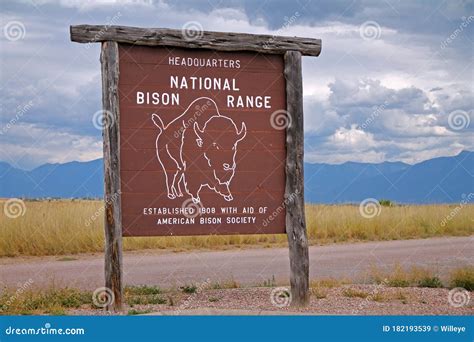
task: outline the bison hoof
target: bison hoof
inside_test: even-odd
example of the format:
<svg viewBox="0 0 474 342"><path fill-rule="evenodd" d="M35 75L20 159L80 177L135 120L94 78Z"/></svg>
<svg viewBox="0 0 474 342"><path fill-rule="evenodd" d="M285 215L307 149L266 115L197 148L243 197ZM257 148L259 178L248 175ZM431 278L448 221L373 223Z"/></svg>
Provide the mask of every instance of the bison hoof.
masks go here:
<svg viewBox="0 0 474 342"><path fill-rule="evenodd" d="M170 199L174 199L177 197L173 194L168 194L168 198Z"/></svg>
<svg viewBox="0 0 474 342"><path fill-rule="evenodd" d="M196 198L192 197L192 201L196 204L200 203L200 198L198 197Z"/></svg>
<svg viewBox="0 0 474 342"><path fill-rule="evenodd" d="M224 198L226 201L230 201L233 200L233 196L231 194L229 195L224 196Z"/></svg>

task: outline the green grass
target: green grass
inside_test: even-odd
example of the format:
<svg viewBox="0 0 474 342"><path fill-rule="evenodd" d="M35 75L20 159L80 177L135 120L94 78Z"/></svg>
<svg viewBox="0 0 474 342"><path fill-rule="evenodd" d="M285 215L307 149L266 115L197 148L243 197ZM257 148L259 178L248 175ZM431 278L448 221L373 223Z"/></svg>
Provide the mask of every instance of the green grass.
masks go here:
<svg viewBox="0 0 474 342"><path fill-rule="evenodd" d="M450 276L450 283L451 287L460 287L464 288L469 291L474 291L474 267L464 267L466 268L461 268L453 271Z"/></svg>
<svg viewBox="0 0 474 342"><path fill-rule="evenodd" d="M386 207L391 207L395 205L392 201L385 199L380 199L379 202L380 205Z"/></svg>
<svg viewBox="0 0 474 342"><path fill-rule="evenodd" d="M125 301L131 306L135 305L154 304L166 304L167 300L162 296L163 292L159 287L155 286L140 285L138 286L126 286L124 291Z"/></svg>
<svg viewBox="0 0 474 342"><path fill-rule="evenodd" d="M161 294L164 292L157 286L143 285L140 285L136 286L126 286L125 289L125 294L132 295L130 296L137 295L156 295Z"/></svg>
<svg viewBox="0 0 474 342"><path fill-rule="evenodd" d="M18 314L41 314L62 315L66 314L66 310L76 308L97 308L93 305L92 298L93 294L92 291L85 291L72 288L58 288L52 287L47 289L27 288L20 292L15 289L4 288L1 292L0 297L0 314L7 314L11 315ZM153 286L126 286L124 292L125 302L132 307L135 305L165 304L169 301L163 297L163 291L157 287Z"/></svg>
<svg viewBox="0 0 474 342"><path fill-rule="evenodd" d="M92 292L69 288L53 288L41 290L33 289L27 289L20 294L12 290L4 289L0 295L0 314L55 314L65 314L65 309L78 308L84 305L92 305Z"/></svg>
<svg viewBox="0 0 474 342"><path fill-rule="evenodd" d="M310 244L324 244L357 241L396 240L400 239L423 238L438 236L468 236L474 234L474 226L471 220L474 215L474 204L466 205L449 220L444 219L456 209L456 205L434 205L406 206L396 205L385 199L379 216L369 219L360 216L358 205L306 205L307 230ZM0 257L30 255L34 256L53 255L67 255L63 260L72 260L70 256L79 253L104 252L103 209L101 201L83 200L46 200L44 201L25 201L26 210L23 216L16 218L8 218L1 209L0 220ZM124 250L161 249L180 251L203 249L225 249L248 246L272 247L287 245L286 235L263 235L198 236L184 237L126 237L123 242ZM0 199L0 204L3 208L4 201Z"/></svg>
<svg viewBox="0 0 474 342"><path fill-rule="evenodd" d="M160 295L133 295L135 296L130 296L126 297L126 302L131 306L136 305L157 304L166 304L167 300Z"/></svg>
<svg viewBox="0 0 474 342"><path fill-rule="evenodd" d="M444 286L438 276L429 276L423 278L418 281L417 286L419 287L436 288L440 288Z"/></svg>
<svg viewBox="0 0 474 342"><path fill-rule="evenodd" d="M138 315L145 314L153 312L153 310L149 309L140 310L134 309L130 309L127 313L127 315Z"/></svg>
<svg viewBox="0 0 474 342"><path fill-rule="evenodd" d="M60 288L52 287L45 289L40 289L32 287L22 287L21 292L14 288L3 288L0 293L0 315L28 315L35 314L66 315L68 310L81 308L88 309L95 308L92 302L93 291L87 291L71 288ZM370 283L390 285L398 284L402 285L395 294L388 296L382 292L370 293L362 290L351 288L345 288L342 293L345 297L365 299L380 302L391 300L398 300L405 304L410 301L403 289L408 281L410 286L439 287L443 285L436 274L427 269L415 268L408 270L403 270L400 266L396 266L393 270L385 273L373 269ZM142 309L132 307L136 305L160 305L167 304L171 306L176 305L175 295L179 298L180 294L176 289L165 291L156 286L139 285L141 286L126 286L124 291L125 303L130 306L129 315L143 314L148 312L148 308ZM473 292L474 282L474 266L457 268L451 274L449 280L449 287L462 287ZM331 278L327 279L315 280L310 281L311 295L318 299L326 298L330 289L350 283L346 280L338 280ZM212 289L235 288L239 286L228 286L227 284L234 284L234 280L210 287ZM191 284L180 288L183 293L193 293L197 292L197 287ZM216 302L221 299L215 296L209 296L209 302ZM288 293L281 293L282 298L290 295ZM392 284L388 283L388 279L392 279ZM425 303L422 298L419 303Z"/></svg>
<svg viewBox="0 0 474 342"><path fill-rule="evenodd" d="M405 269L398 264L393 267L393 269L387 272L383 272L374 267L369 273L371 278L375 283L382 284L393 287L407 287L411 286L426 287L442 287L442 284L439 278L435 275L433 271L424 268L416 267L412 267L409 269Z"/></svg>
<svg viewBox="0 0 474 342"><path fill-rule="evenodd" d="M474 267L470 266L460 267L451 272L448 281L443 282L435 270L418 267L413 267L406 269L397 264L390 271L381 271L375 267L370 270L369 275L370 282L393 287L422 287L431 288L454 287L462 287L472 292L474 288Z"/></svg>
<svg viewBox="0 0 474 342"><path fill-rule="evenodd" d="M190 285L185 285L180 287L180 289L183 293L190 294L196 293L197 289L197 286L193 284L188 284Z"/></svg>

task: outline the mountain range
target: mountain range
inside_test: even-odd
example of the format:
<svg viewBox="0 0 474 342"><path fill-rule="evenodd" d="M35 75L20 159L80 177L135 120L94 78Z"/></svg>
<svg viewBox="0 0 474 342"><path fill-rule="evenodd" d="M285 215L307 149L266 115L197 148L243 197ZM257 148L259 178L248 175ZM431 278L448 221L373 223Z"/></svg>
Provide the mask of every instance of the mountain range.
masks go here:
<svg viewBox="0 0 474 342"><path fill-rule="evenodd" d="M316 203L336 203L359 202L365 198L386 199L400 203L422 204L427 203L457 203L470 193L474 193L474 152L464 151L455 156L434 158L412 165L400 162L367 163L349 162L341 164L305 163L305 197L307 202ZM103 196L103 163L102 158L87 162L72 162L61 164L45 164L30 171L18 169L5 162L0 162L0 197L49 198L97 198Z"/></svg>

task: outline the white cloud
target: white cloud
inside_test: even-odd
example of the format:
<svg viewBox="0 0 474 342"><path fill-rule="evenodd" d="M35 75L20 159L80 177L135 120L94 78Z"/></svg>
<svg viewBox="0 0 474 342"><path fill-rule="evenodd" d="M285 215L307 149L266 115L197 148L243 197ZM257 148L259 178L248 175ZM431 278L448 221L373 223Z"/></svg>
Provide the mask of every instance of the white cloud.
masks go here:
<svg viewBox="0 0 474 342"><path fill-rule="evenodd" d="M408 114L402 111L391 111L384 115L383 124L388 134L397 137L418 137L420 140L424 137L442 136L453 135L453 133L445 127L438 124L438 118L433 114L424 115L418 114Z"/></svg>
<svg viewBox="0 0 474 342"><path fill-rule="evenodd" d="M375 141L373 135L362 130L355 125L353 125L348 129L342 127L337 130L334 134L329 137L328 142L334 144L335 147L339 147L342 149L369 149L375 146Z"/></svg>
<svg viewBox="0 0 474 342"><path fill-rule="evenodd" d="M303 61L307 160L328 162L401 160L416 161L443 154L452 155L462 149L473 148L472 136L473 124L464 131L454 132L448 128L447 115L454 110L471 111L473 107L472 72L472 43L466 33L460 36L444 50L439 45L459 24L459 19L466 9L461 4L446 6L441 3L431 21L419 22L426 5L414 2L394 4L401 15L394 17L391 9L383 3L356 4L349 7L333 2L306 3L304 9L297 3L279 1L271 5L248 2L232 2L174 3L131 0L117 1L36 0L4 5L2 20L21 20L26 26L25 40L14 42L1 41L7 48L2 50L1 124L15 117L17 106L32 100L34 107L20 118L20 122L3 136L0 159L15 158L29 166L43 162L93 159L102 154L99 134L90 124L92 114L100 108L99 43L89 47L69 41L69 25L81 23L105 23L119 11L122 15L116 25L181 28L188 21L199 21L206 30L275 34L322 38L323 45L321 57L305 57ZM378 39L365 41L360 34L360 25L375 18L381 29ZM297 12L301 13L291 25L285 25L286 20ZM49 139L36 139L42 134ZM23 136L19 128L27 130Z"/></svg>
<svg viewBox="0 0 474 342"><path fill-rule="evenodd" d="M8 135L2 144L0 151L0 159L9 163L14 166L22 168L29 169L44 163L62 163L74 160L77 161L86 161L96 159L102 157L102 143L99 139L88 136L83 136L53 129L46 127L42 127L31 124L17 123L8 130Z"/></svg>
<svg viewBox="0 0 474 342"><path fill-rule="evenodd" d="M35 5L44 5L49 4L54 5L58 5L66 8L75 9L82 11L89 11L99 9L106 9L111 7L124 6L145 6L153 9L153 0L35 0Z"/></svg>
<svg viewBox="0 0 474 342"><path fill-rule="evenodd" d="M467 127L456 132L449 125L448 118L449 114L444 107L452 107L452 102L464 97L448 97L441 87L430 93L414 87L392 89L385 86L379 81L370 79L347 80L337 80L329 84L330 94L327 100L313 101L311 96L307 101L305 118L306 122L307 147L306 160L314 162L329 162L336 163L347 161L379 162L385 160L395 161L399 160L410 163L419 162L428 158L457 154L464 149L473 150L472 127ZM466 111L465 115L473 114L473 111Z"/></svg>

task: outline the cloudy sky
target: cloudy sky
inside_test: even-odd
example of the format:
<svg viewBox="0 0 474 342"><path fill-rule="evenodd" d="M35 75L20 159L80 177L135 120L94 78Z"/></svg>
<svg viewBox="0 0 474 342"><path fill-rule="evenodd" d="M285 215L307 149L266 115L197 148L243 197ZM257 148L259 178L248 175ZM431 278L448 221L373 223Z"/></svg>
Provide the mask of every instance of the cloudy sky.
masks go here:
<svg viewBox="0 0 474 342"><path fill-rule="evenodd" d="M92 118L101 107L99 44L87 45L70 42L69 24L108 24L181 29L189 21L198 21L205 30L228 31L321 38L324 46L320 57L304 57L303 70L304 84L306 161L336 163L351 161L371 162L398 161L413 163L439 156L455 155L462 150L474 150L473 82L474 78L474 1L337 1L313 1L307 0L285 1L165 1L139 0L117 1L110 0L90 1L69 0L55 1L44 0L14 1L2 0L0 41L1 69L0 159L20 168L30 169L46 162L86 161L102 157L101 132L93 126Z"/></svg>

